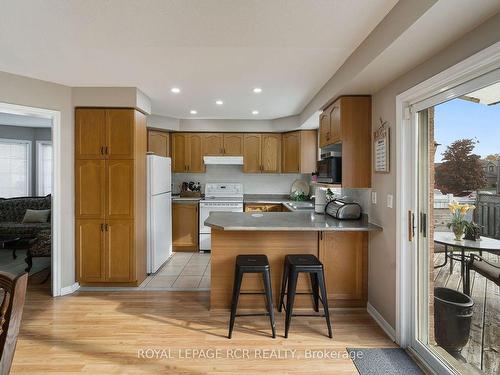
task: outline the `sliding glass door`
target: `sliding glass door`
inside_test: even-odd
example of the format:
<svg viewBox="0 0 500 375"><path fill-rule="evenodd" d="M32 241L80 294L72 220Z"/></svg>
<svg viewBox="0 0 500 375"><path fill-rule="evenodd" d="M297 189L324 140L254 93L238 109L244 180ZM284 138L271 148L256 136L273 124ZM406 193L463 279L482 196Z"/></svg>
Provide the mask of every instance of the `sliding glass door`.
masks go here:
<svg viewBox="0 0 500 375"><path fill-rule="evenodd" d="M440 96L415 104L411 109L411 124L415 151L412 159L415 179L414 192L414 211L410 213L409 223L413 234L411 259L412 267L412 321L410 347L439 374L500 374L500 290L498 276L500 271L500 72L497 71L486 86L485 76L452 89L455 95Z"/></svg>

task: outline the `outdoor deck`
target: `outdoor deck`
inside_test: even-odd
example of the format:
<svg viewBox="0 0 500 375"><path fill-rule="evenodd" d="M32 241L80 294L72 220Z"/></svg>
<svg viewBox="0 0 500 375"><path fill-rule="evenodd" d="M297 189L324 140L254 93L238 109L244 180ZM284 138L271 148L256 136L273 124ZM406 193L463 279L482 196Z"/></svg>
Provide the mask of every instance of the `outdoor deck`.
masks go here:
<svg viewBox="0 0 500 375"><path fill-rule="evenodd" d="M496 375L500 373L500 288L496 284L473 272L471 275L471 296L475 304L469 343L462 351L462 358L456 358L469 364L489 375ZM452 272L450 275L450 264L434 270L434 279L435 287L445 287L457 290L462 291L462 280L460 272L460 262L454 262ZM500 262L500 256L483 252L483 257L492 261ZM436 265L442 264L444 260L444 253L435 254L434 263Z"/></svg>

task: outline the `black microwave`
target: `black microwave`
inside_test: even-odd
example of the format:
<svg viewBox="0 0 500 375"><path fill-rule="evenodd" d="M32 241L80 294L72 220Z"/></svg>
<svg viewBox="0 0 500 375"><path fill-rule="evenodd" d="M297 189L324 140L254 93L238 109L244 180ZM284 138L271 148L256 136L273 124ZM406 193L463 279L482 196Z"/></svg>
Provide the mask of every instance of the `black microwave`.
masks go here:
<svg viewBox="0 0 500 375"><path fill-rule="evenodd" d="M342 174L342 158L340 152L331 152L326 155L322 155L322 160L317 162L318 178L318 182L324 183L337 184L341 184Z"/></svg>

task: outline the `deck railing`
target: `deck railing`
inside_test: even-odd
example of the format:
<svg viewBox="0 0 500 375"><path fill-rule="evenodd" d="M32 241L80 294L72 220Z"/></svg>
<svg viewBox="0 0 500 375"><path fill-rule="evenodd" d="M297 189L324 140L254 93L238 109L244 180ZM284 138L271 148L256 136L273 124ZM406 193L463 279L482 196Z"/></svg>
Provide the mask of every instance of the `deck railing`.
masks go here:
<svg viewBox="0 0 500 375"><path fill-rule="evenodd" d="M481 235L493 238L500 239L500 195L479 194L476 201L475 220L481 227Z"/></svg>

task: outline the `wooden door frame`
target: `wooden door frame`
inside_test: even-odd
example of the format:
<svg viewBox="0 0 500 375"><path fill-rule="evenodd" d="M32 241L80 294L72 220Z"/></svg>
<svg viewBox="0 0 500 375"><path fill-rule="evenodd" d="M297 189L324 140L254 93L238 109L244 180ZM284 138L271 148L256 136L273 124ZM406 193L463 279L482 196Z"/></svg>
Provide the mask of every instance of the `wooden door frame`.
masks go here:
<svg viewBox="0 0 500 375"><path fill-rule="evenodd" d="M400 94L396 98L396 124L395 128L396 152L396 195L397 199L396 224L396 343L414 353L432 372L438 369L443 373L453 373L453 370L421 344L415 343L415 320L414 309L415 303L414 292L416 285L415 264L417 240L409 241L409 214L411 210L415 215L415 228L419 227L419 217L416 213L417 207L417 198L416 153L418 149L418 138L416 122L418 111L445 101L453 99L474 90L466 87L470 80L487 80L489 75L500 68L500 41L489 47L477 53ZM419 351L414 350L419 345Z"/></svg>
<svg viewBox="0 0 500 375"><path fill-rule="evenodd" d="M62 274L61 249L61 236L62 232L61 227L62 214L61 201L62 184L61 167L61 160L62 156L61 151L62 140L61 133L61 115L60 111L0 102L0 112L19 115L39 117L52 120L52 126L51 130L52 136L53 158L53 175L52 198L51 208L52 226L51 225L52 237L51 266L52 292L52 296L59 296L64 294L61 279Z"/></svg>

